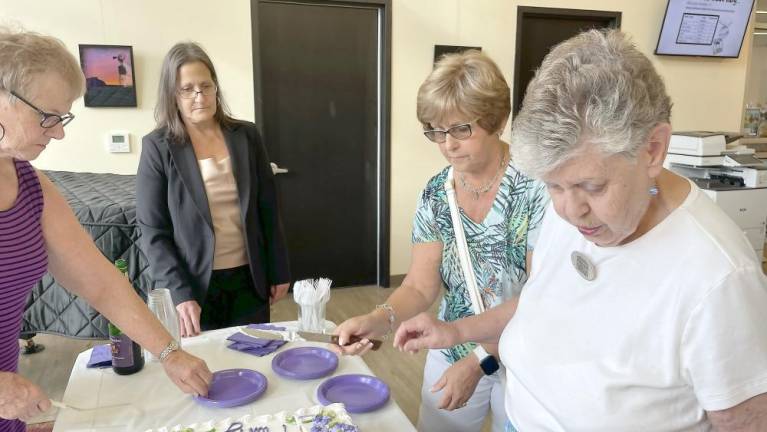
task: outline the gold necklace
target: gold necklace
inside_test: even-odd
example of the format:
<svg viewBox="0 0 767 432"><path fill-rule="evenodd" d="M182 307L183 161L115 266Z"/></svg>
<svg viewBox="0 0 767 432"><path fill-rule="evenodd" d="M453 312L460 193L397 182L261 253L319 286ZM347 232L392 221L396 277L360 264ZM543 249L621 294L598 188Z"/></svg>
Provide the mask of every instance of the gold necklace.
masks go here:
<svg viewBox="0 0 767 432"><path fill-rule="evenodd" d="M467 181L463 173L460 174L459 178L462 188L463 188L472 194L475 201L479 200L479 196L489 191L494 185L498 179L501 174L504 170L506 163L505 164L506 157L504 152L501 159L498 169L493 177L485 186L475 187L469 183Z"/></svg>

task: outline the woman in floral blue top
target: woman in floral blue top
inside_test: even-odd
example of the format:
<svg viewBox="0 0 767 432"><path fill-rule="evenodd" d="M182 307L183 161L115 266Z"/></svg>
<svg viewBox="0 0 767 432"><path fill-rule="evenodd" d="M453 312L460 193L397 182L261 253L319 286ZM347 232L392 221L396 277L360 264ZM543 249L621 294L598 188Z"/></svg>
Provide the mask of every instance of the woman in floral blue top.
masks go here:
<svg viewBox="0 0 767 432"><path fill-rule="evenodd" d="M518 294L527 278L531 254L548 197L543 185L519 173L512 164L508 144L500 139L510 112L509 89L498 67L489 57L476 51L444 56L418 90L417 113L426 137L435 143L450 165L429 180L419 198L412 234L413 249L410 269L402 284L385 303L366 315L355 317L341 324L337 330L342 345L353 335L365 338L381 337L389 333L400 323L428 309L442 293L439 319L452 321L475 314L460 262L445 185L451 170L456 196L471 263L485 308L489 309ZM489 366L485 356L497 353L497 346L486 346L478 349L475 344L464 344L444 350L433 350L427 356L418 426L418 431L479 431L488 412L493 414L493 432L503 431L506 419L504 411L502 377ZM339 349L346 354L365 354L371 347L366 339L360 343Z"/></svg>

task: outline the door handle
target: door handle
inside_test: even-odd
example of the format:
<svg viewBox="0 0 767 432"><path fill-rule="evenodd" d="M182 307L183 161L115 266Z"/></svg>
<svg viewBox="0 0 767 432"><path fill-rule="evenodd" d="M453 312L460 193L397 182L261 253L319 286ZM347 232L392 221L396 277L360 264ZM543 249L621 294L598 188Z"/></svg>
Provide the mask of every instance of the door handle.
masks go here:
<svg viewBox="0 0 767 432"><path fill-rule="evenodd" d="M289 170L285 168L280 168L276 163L272 162L270 163L272 171L274 175L279 174L284 174L289 172Z"/></svg>

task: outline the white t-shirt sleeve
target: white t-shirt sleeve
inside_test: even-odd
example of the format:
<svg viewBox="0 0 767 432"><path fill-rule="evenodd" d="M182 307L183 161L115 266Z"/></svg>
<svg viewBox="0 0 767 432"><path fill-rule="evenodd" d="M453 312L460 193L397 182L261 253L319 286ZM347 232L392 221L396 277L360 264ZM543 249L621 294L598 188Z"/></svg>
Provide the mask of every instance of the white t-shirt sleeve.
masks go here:
<svg viewBox="0 0 767 432"><path fill-rule="evenodd" d="M692 312L684 330L681 349L682 372L692 387L701 406L707 411L713 411L731 408L750 398L767 392L767 280L761 270L755 267L736 269L709 292L699 305Z"/></svg>

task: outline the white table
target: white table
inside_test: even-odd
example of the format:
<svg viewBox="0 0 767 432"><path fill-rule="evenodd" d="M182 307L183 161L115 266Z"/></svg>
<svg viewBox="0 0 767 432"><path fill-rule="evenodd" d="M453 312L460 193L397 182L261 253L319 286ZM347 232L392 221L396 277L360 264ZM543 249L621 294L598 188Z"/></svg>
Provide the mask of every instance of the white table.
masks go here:
<svg viewBox="0 0 767 432"><path fill-rule="evenodd" d="M90 357L90 349L79 354L69 379L63 402L78 407L105 407L129 402L132 406L82 412L69 409L60 410L53 432L86 432L123 431L140 432L165 426L183 425L211 419L238 418L246 414L270 414L282 411L292 412L298 409L318 404L316 389L328 377L306 381L289 380L276 375L271 368L272 355L258 357L226 348L226 338L238 329L231 328L205 332L199 336L182 340L183 349L205 360L212 371L234 368L250 368L262 373L268 378L268 389L256 402L233 408L208 408L194 401L192 397L181 392L166 376L160 364L149 361L140 372L127 376L116 375L111 369L87 369L86 365ZM388 431L415 431L414 427L393 399L382 408L371 413L352 415L354 421L363 432ZM344 356L339 359L339 366L333 375L353 373L373 374L361 358ZM290 342L276 352L295 347L323 344L303 342ZM279 325L293 325L296 323L275 323Z"/></svg>

